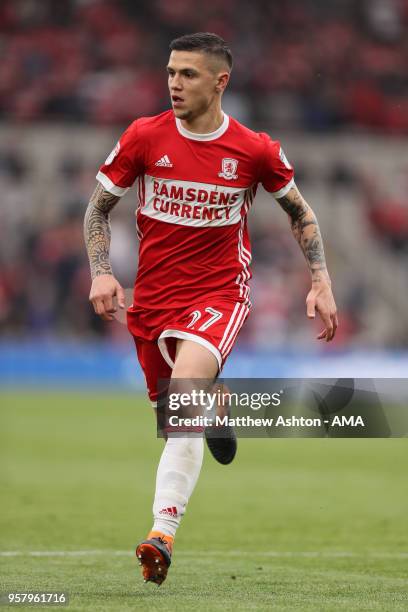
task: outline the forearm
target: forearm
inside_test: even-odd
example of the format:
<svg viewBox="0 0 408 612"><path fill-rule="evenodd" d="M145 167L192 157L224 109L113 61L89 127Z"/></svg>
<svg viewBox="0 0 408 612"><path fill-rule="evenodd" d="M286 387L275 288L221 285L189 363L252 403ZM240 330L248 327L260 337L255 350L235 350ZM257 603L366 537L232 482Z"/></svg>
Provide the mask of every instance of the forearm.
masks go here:
<svg viewBox="0 0 408 612"><path fill-rule="evenodd" d="M312 277L312 281L318 281L324 276L328 281L329 279L325 258L323 243L320 230L317 219L312 209L306 204L308 208L302 220L294 221L291 220L292 231L303 252Z"/></svg>
<svg viewBox="0 0 408 612"><path fill-rule="evenodd" d="M323 279L330 282L326 264L323 243L318 222L316 216L311 208L297 190L288 197L279 198L279 203L288 215L290 220L292 231L304 254L313 281L317 282Z"/></svg>
<svg viewBox="0 0 408 612"><path fill-rule="evenodd" d="M117 202L119 198L104 190L102 185L98 184L93 193L87 208L84 220L84 237L90 264L91 274L92 279L103 274L112 274L112 270L109 258L110 243L111 239L110 212Z"/></svg>
<svg viewBox="0 0 408 612"><path fill-rule="evenodd" d="M332 292L330 279L327 270L322 240L317 220L313 211L294 185L283 198L277 198L280 205L289 217L293 233L303 252L312 276L312 287L306 299L307 313L308 317L313 319L317 310L325 325L325 329L316 337L320 340L324 338L328 341L333 340L338 324L336 306Z"/></svg>

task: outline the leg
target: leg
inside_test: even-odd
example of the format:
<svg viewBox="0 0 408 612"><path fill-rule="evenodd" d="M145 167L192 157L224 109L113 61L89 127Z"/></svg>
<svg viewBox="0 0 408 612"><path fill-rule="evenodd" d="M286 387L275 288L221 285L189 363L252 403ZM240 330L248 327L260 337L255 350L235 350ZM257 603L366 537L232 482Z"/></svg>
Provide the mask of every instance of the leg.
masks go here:
<svg viewBox="0 0 408 612"><path fill-rule="evenodd" d="M164 363L170 368L171 374L170 385L176 391L178 379L199 379L214 380L226 359L249 312L249 306L245 303L237 303L226 300L219 301L211 296L207 302L189 308L174 320L174 324L162 331L157 343L162 357L161 371ZM154 506L154 526L146 541L142 542L137 549L137 555L143 567L144 578L161 584L165 578L171 559L171 552L175 533L198 478L202 464L203 450L203 436L178 437L170 435L168 439L160 461L157 476ZM229 433L221 438L214 437L210 440L206 430L207 443L214 457L221 463L229 463L233 459L236 449L236 439L232 428ZM141 363L146 375L146 369L150 369L150 376L146 376L147 382L151 381L149 396L153 401L157 399L157 378L170 378L170 376L154 371L150 358L144 367ZM199 311L199 320L192 322Z"/></svg>
<svg viewBox="0 0 408 612"><path fill-rule="evenodd" d="M193 341L189 340L182 340L178 339L177 342L175 364L172 373L172 378L193 378L214 379L217 375L219 369L217 360L213 354L208 349Z"/></svg>
<svg viewBox="0 0 408 612"><path fill-rule="evenodd" d="M196 484L201 469L203 457L203 433L194 434L188 433L182 437L169 433L167 441L161 457L157 473L155 497L153 507L154 525L146 540L137 547L137 555L143 567L143 573L145 580L161 584L166 576L170 561L174 537L190 497ZM218 363L216 357L206 348L190 340L178 340L174 365L170 382L170 391L174 392L178 387L177 379L214 379L218 371Z"/></svg>
<svg viewBox="0 0 408 612"><path fill-rule="evenodd" d="M203 456L203 435L187 433L182 436L170 433L161 457L157 474L155 498L153 508L154 520L153 531L162 533L174 537L188 501L196 484L201 468ZM190 340L178 340L175 363L171 377L169 392L175 392L179 387L178 379L212 379L217 375L218 367L216 357L205 348Z"/></svg>

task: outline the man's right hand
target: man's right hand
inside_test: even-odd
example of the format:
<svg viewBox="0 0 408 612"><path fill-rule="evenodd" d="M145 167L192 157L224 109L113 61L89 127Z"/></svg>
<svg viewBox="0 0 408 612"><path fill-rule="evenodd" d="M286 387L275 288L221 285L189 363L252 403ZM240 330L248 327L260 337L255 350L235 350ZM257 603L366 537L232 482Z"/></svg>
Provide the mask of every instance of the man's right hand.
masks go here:
<svg viewBox="0 0 408 612"><path fill-rule="evenodd" d="M118 305L121 309L125 309L125 294L123 289L113 275L108 274L104 274L95 277L92 283L89 299L93 306L96 314L98 314L104 321L112 321L114 318L114 314L117 310L114 304L113 298L116 296Z"/></svg>

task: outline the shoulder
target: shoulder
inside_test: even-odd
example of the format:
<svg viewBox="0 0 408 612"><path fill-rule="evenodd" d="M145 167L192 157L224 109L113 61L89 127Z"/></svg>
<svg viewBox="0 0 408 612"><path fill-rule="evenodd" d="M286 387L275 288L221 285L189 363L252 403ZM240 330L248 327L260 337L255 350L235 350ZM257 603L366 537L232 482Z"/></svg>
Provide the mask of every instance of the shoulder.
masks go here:
<svg viewBox="0 0 408 612"><path fill-rule="evenodd" d="M163 130L167 132L174 123L174 115L172 111L167 111L158 115L147 117L141 117L134 120L121 135L118 145L120 149L134 150L136 148L142 150L153 141L156 140L158 135L163 135Z"/></svg>
<svg viewBox="0 0 408 612"><path fill-rule="evenodd" d="M257 132L244 125L230 116L230 131L231 135L238 139L249 149L252 154L256 154L257 156L262 157L266 154L267 149L271 146L279 150L279 142L271 139L269 135L263 132Z"/></svg>
<svg viewBox="0 0 408 612"><path fill-rule="evenodd" d="M172 110L168 110L164 112L154 116L144 117L139 118L134 121L130 126L130 128L134 133L138 133L139 136L148 136L159 129L165 129L173 126L174 122L174 114Z"/></svg>

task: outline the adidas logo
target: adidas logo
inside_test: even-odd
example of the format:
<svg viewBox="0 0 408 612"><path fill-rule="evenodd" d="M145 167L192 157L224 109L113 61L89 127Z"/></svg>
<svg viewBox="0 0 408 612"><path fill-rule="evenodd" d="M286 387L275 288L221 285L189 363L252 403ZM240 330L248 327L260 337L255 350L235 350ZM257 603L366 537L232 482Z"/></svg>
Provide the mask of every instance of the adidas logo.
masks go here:
<svg viewBox="0 0 408 612"><path fill-rule="evenodd" d="M155 164L156 166L165 167L173 167L173 165L168 156L169 155L165 155L159 159Z"/></svg>
<svg viewBox="0 0 408 612"><path fill-rule="evenodd" d="M160 510L159 514L163 514L173 516L173 517L177 516L177 509L174 505L173 507L163 508L165 509Z"/></svg>

